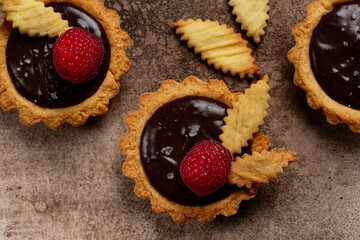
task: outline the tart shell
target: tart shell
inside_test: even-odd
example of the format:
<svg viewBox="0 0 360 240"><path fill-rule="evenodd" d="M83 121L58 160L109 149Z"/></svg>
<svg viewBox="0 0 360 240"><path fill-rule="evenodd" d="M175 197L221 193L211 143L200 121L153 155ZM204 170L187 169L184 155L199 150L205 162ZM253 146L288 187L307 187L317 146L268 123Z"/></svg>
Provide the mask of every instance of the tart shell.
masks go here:
<svg viewBox="0 0 360 240"><path fill-rule="evenodd" d="M237 213L239 207L239 203L244 200L248 200L256 195L255 186L249 189L241 188L222 200L203 206L186 206L171 201L162 196L150 183L143 168L140 157L140 145L142 132L149 118L163 105L170 101L187 96L201 96L211 98L223 102L232 108L232 102L236 100L238 95L244 93L231 93L223 81L215 80L210 80L210 82L206 83L191 75L180 83L173 80L167 80L163 82L159 90L155 93L146 93L141 96L140 101L140 109L138 112L130 113L125 119L128 129L128 134L120 140L119 148L126 155L126 159L123 165L123 172L125 176L135 180L135 193L138 197L151 199L152 209L157 213L169 213L176 223L184 223L193 218L197 218L202 223L210 222L219 214L227 216L233 215ZM263 134L257 133L254 137L252 144L252 151L256 150L260 152L270 147L270 142Z"/></svg>
<svg viewBox="0 0 360 240"><path fill-rule="evenodd" d="M0 28L0 104L2 109L6 111L16 109L19 113L19 119L25 125L31 125L38 122L43 122L49 129L56 129L63 123L67 122L75 126L81 125L91 116L101 115L107 112L108 108L109 100L117 95L120 87L119 78L126 73L127 73L130 67L130 61L125 55L125 50L130 46L130 39L127 33L120 29L120 20L117 12L106 8L102 0L41 0L46 4L52 2L68 2L80 7L96 18L99 23L101 24L105 31L109 40L111 51L111 58L108 73L96 93L84 101L76 105L64 108L49 109L41 107L25 99L22 95L18 93L7 70L6 57L6 45L12 29L10 23L5 21ZM1 4L7 0L0 0Z"/></svg>
<svg viewBox="0 0 360 240"><path fill-rule="evenodd" d="M314 109L322 109L326 117L327 121L331 124L336 124L343 123L347 124L352 131L356 133L360 133L360 111L355 109L350 108L335 101L329 97L319 85L312 71L309 53L311 39L313 30L316 28L323 15L331 11L335 5L348 2L352 0L323 0L311 3L307 7L307 15L305 20L294 27L293 31L293 35L296 41L296 45L288 52L288 58L294 65L295 69L294 80L293 79L295 85L305 90L309 106Z"/></svg>

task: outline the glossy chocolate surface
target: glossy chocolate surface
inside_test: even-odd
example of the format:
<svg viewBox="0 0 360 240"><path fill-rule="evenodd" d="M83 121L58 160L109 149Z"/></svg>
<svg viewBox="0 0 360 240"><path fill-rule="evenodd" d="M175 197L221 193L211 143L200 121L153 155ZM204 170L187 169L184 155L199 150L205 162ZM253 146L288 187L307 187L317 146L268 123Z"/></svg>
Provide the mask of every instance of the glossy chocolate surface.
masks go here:
<svg viewBox="0 0 360 240"><path fill-rule="evenodd" d="M335 6L333 10L323 16L317 27L313 32L310 45L310 57L312 70L316 79L324 91L334 100L346 106L356 109L360 109L360 2L350 2Z"/></svg>
<svg viewBox="0 0 360 240"><path fill-rule="evenodd" d="M168 199L181 204L195 206L205 205L223 199L239 188L227 184L214 193L204 197L200 197L188 189L181 179L179 171L179 167L187 152L197 143L203 140L210 140L219 141L219 136L222 132L220 127L224 124L223 119L227 114L226 111L228 106L218 101L203 97L193 96L177 99L168 103L157 110L148 121L143 131L142 136L140 149L141 159L143 166L148 178L153 186L164 196ZM250 147L245 151L249 152Z"/></svg>
<svg viewBox="0 0 360 240"><path fill-rule="evenodd" d="M75 105L82 102L93 95L102 83L106 76L109 67L110 59L110 45L108 39L104 30L98 21L88 13L73 4L67 3L52 3L48 6L52 6L56 12L61 12L63 19L69 20L69 26L78 27L85 29L101 38L105 49L103 62L98 74L95 78L85 83L79 83L75 84L63 79L55 72L52 61L52 48L56 39L45 37L30 37L25 34L20 34L18 30L12 30L11 34L9 38L6 50L7 64L9 73L18 92L28 100L42 107L49 108L61 108Z"/></svg>

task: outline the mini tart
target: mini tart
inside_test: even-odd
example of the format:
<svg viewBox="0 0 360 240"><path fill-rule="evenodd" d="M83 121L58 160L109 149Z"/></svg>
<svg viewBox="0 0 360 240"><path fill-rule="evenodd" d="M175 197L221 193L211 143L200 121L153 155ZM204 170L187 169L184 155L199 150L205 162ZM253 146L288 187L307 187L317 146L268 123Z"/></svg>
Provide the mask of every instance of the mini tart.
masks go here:
<svg viewBox="0 0 360 240"><path fill-rule="evenodd" d="M135 180L135 193L138 197L149 198L151 202L153 210L157 213L169 213L176 223L184 223L193 218L197 218L200 222L204 223L212 221L217 215L221 214L227 216L233 215L237 213L239 207L239 203L244 200L248 200L256 195L255 187L248 188L238 188L223 199L199 206L195 205L181 204L170 200L162 195L152 184L149 180L141 160L141 143L144 130L151 118L157 110L167 104L190 97L202 97L215 100L232 108L232 103L237 100L238 96L244 93L231 93L223 81L215 80L206 83L191 75L180 83L173 80L167 80L163 82L159 90L155 93L146 93L141 96L140 101L140 109L138 112L130 113L125 119L128 129L128 134L120 140L119 148L127 156L123 166L123 172L125 176ZM270 141L258 131L251 143L251 152L255 151L260 152L270 147Z"/></svg>
<svg viewBox="0 0 360 240"><path fill-rule="evenodd" d="M316 78L312 65L311 48L312 37L316 30L324 15L331 12L338 4L345 4L353 1L347 0L322 0L311 3L307 6L307 16L305 20L294 27L293 34L296 40L296 44L288 53L288 59L295 65L294 84L305 90L309 106L314 109L321 109L323 110L327 120L331 124L346 123L353 132L360 133L360 109L352 108L346 103L342 104L330 97L320 85Z"/></svg>
<svg viewBox="0 0 360 240"><path fill-rule="evenodd" d="M5 21L0 28L0 103L2 108L7 111L15 109L18 110L20 121L25 125L31 125L38 122L44 122L47 127L51 129L57 129L62 123L67 122L75 126L79 126L85 122L89 116L94 116L106 113L108 108L109 100L118 94L120 86L119 83L119 78L126 73L127 73L130 67L130 62L125 55L125 50L129 47L130 41L128 34L120 29L120 19L115 10L106 9L102 0L42 0L45 4L54 3L67 3L72 4L94 17L104 30L110 46L110 54L109 66L102 83L92 95L81 102L71 106L52 108L42 107L27 99L21 94L17 90L9 73L7 64L6 53L6 49L12 30L11 23ZM1 4L7 0L0 0Z"/></svg>

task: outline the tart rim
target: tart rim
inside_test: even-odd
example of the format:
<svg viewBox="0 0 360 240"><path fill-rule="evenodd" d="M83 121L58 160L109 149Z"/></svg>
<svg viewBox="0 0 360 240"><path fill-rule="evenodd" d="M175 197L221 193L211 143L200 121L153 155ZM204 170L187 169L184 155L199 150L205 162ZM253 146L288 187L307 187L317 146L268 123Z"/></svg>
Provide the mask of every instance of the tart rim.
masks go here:
<svg viewBox="0 0 360 240"><path fill-rule="evenodd" d="M65 122L67 122L74 126L82 125L91 116L101 115L107 112L108 108L109 100L118 94L120 87L119 81L120 77L127 73L130 67L130 61L125 55L125 50L130 46L130 39L127 33L121 30L120 25L120 19L116 11L106 8L102 0L90 0L86 1L78 0L39 0L46 4L52 2L67 2L78 6L91 15L98 21L105 31L110 44L111 53L110 54L110 62L107 74L102 83L94 94L79 104L63 108L56 108L54 109L41 107L23 97L16 89L7 68L6 57L6 47L8 39L12 29L10 23L5 21L0 28L0 70L0 100L0 104L3 110L7 111L12 110L18 110L20 122L25 125L32 125L38 122L42 122L50 129L55 129ZM0 0L1 4L7 0Z"/></svg>
<svg viewBox="0 0 360 240"><path fill-rule="evenodd" d="M306 19L302 22L298 23L293 29L292 33L296 41L296 45L288 52L287 56L290 62L294 63L295 71L293 81L295 85L303 89L306 93L307 101L309 106L314 109L322 109L328 122L333 125L341 123L347 124L351 130L356 133L360 133L360 110L353 109L335 101L326 94L317 81L314 75L311 67L309 51L310 49L310 43L313 31L317 26L323 15L331 11L335 5L353 1L354 0L321 0L319 1L308 4L306 10Z"/></svg>
<svg viewBox="0 0 360 240"><path fill-rule="evenodd" d="M143 168L140 157L140 147L142 132L148 120L153 114L158 109L166 103L182 97L191 96L201 96L214 99L224 103L230 107L232 106L232 102L237 100L237 96L244 93L231 93L223 81L213 79L206 83L193 76L189 76L179 83L173 80L165 80L161 85L158 91L154 93L146 93L140 96L140 107L139 111L128 114L125 118L125 122L128 127L128 133L120 140L119 149L127 156L123 165L123 175L135 181L135 187L134 191L137 196L143 198L149 198L153 209L157 213L169 213L176 223L184 223L188 221L192 218L196 218L202 223L211 222L218 214L228 216L238 213L239 203L244 200L248 200L256 195L255 186L249 189L241 188L223 199L203 206L189 206L180 204L169 200L160 194L150 183ZM257 133L253 141L259 144L252 144L252 151L261 151L267 149L270 145L267 138L260 133Z"/></svg>

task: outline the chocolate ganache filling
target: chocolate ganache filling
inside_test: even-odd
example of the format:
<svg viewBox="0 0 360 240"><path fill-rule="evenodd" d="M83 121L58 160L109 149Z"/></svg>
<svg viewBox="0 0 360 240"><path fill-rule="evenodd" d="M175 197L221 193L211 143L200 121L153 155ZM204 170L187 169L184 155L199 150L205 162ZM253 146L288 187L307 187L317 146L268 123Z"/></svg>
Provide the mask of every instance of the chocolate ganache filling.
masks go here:
<svg viewBox="0 0 360 240"><path fill-rule="evenodd" d="M346 106L360 110L360 2L349 2L347 3L338 5L333 8L333 10L323 16L313 32L310 45L310 58L312 70L317 81L324 91L334 100Z"/></svg>
<svg viewBox="0 0 360 240"><path fill-rule="evenodd" d="M63 19L69 20L69 26L82 28L100 37L104 46L104 59L97 76L93 79L84 83L72 83L60 77L56 72L53 66L52 57L52 47L57 38L39 37L31 37L25 34L20 34L17 29L13 29L8 40L6 51L7 67L13 82L18 92L28 100L42 107L49 108L61 108L75 105L80 103L92 96L103 82L106 76L109 67L110 59L110 45L105 31L99 22L92 16L81 8L69 3L51 3L47 5L53 7L55 12L60 12Z"/></svg>
<svg viewBox="0 0 360 240"><path fill-rule="evenodd" d="M221 102L208 98L197 96L189 96L169 102L161 107L151 116L143 130L140 147L141 161L147 176L150 182L157 191L165 197L170 200L184 205L197 206L205 205L225 198L238 189L236 186L226 184L221 188L215 192L204 197L200 197L187 188L183 182L180 175L179 170L180 165L187 152L197 143L204 140L212 140L220 142L219 136L222 133L221 126L224 125L223 118L227 115L226 111L229 107ZM250 146L242 150L250 154Z"/></svg>

